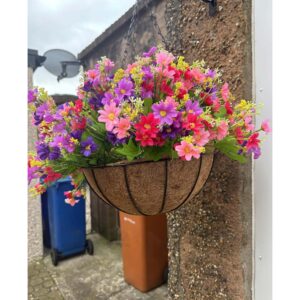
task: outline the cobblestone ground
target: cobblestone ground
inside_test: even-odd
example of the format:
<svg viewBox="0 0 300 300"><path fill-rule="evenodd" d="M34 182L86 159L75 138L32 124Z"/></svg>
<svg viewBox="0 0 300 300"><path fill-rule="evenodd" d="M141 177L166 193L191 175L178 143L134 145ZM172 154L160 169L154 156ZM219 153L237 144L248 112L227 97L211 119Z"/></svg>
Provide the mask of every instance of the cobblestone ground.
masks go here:
<svg viewBox="0 0 300 300"><path fill-rule="evenodd" d="M57 267L52 266L50 255L45 256L43 259L30 261L28 271L28 299L31 300L95 300L167 300L167 289L166 284L160 287L147 293L142 293L126 283L123 278L121 251L121 247L120 242L109 242L97 234L92 234L87 237L92 240L94 244L94 256L90 256L86 254L74 257L60 261Z"/></svg>
<svg viewBox="0 0 300 300"><path fill-rule="evenodd" d="M42 259L40 260L34 260L30 262L28 269L28 300L34 300L38 299L41 300L51 300L53 299L62 300L64 299L57 286L53 278L47 268Z"/></svg>

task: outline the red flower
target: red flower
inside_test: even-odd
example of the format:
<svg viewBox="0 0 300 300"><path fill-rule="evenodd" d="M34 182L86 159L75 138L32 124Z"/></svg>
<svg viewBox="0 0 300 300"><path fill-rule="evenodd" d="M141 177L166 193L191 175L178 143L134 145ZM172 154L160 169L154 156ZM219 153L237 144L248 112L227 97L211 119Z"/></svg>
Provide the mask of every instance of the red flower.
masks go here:
<svg viewBox="0 0 300 300"><path fill-rule="evenodd" d="M80 130L85 129L86 125L86 118L83 118L79 119L73 119L71 122L72 129L73 131L78 130Z"/></svg>
<svg viewBox="0 0 300 300"><path fill-rule="evenodd" d="M79 99L78 98L75 102L75 106L74 109L76 113L80 113L82 111L83 105L83 101Z"/></svg>
<svg viewBox="0 0 300 300"><path fill-rule="evenodd" d="M142 116L140 120L140 122L136 123L134 126L138 133L146 133L152 137L156 137L156 135L159 130L157 127L158 123L159 125L159 120L154 117L153 113L150 113L146 116Z"/></svg>
<svg viewBox="0 0 300 300"><path fill-rule="evenodd" d="M177 68L170 66L168 66L168 71L174 71L174 74L173 78L174 76L174 81L178 81L178 79L180 79L182 75L183 72L182 71L177 69Z"/></svg>
<svg viewBox="0 0 300 300"><path fill-rule="evenodd" d="M172 89L166 82L166 80L164 80L161 85L161 92L162 92L168 96L173 96L174 94L174 93Z"/></svg>
<svg viewBox="0 0 300 300"><path fill-rule="evenodd" d="M187 69L184 74L184 78L187 80L190 80L194 78L193 73L189 70L191 69Z"/></svg>
<svg viewBox="0 0 300 300"><path fill-rule="evenodd" d="M143 147L148 146L153 146L156 142L153 140L157 138L157 134L159 130L157 126L159 124L159 120L154 117L153 113L150 113L146 116L142 116L140 120L140 122L136 123L134 126L136 130L136 141L140 141Z"/></svg>
<svg viewBox="0 0 300 300"><path fill-rule="evenodd" d="M204 101L205 104L209 106L213 105L214 102L213 101L210 95L206 93L202 92L201 91L200 96Z"/></svg>
<svg viewBox="0 0 300 300"><path fill-rule="evenodd" d="M187 94L187 90L182 88L180 88L179 91L178 97L179 99L183 99L186 94Z"/></svg>
<svg viewBox="0 0 300 300"><path fill-rule="evenodd" d="M190 130L196 133L199 133L201 128L205 127L204 126L202 122L201 118L199 118L194 114L188 114L186 120L184 120L183 124L183 128Z"/></svg>
<svg viewBox="0 0 300 300"><path fill-rule="evenodd" d="M237 137L237 142L240 144L244 143L243 142L244 135L241 128L239 127L237 127L235 131L236 139Z"/></svg>
<svg viewBox="0 0 300 300"><path fill-rule="evenodd" d="M258 139L259 133L257 132L255 133L253 133L249 138L246 145L247 150L254 149L260 148L259 147L260 140Z"/></svg>
<svg viewBox="0 0 300 300"><path fill-rule="evenodd" d="M225 103L225 107L227 114L231 115L232 113L233 115L233 110L231 106L229 101L226 101Z"/></svg>
<svg viewBox="0 0 300 300"><path fill-rule="evenodd" d="M152 134L150 134L146 132L147 133L140 132L136 132L136 141L140 141L142 146L144 147L149 146L154 146L154 140L152 136L150 135Z"/></svg>
<svg viewBox="0 0 300 300"><path fill-rule="evenodd" d="M45 183L53 182L57 180L63 176L59 173L54 172L52 168L50 167L46 167L45 170L46 175L47 175L45 179L44 180Z"/></svg>
<svg viewBox="0 0 300 300"><path fill-rule="evenodd" d="M154 145L157 146L162 147L164 145L165 141L160 134L158 135L157 135L156 139L154 141Z"/></svg>

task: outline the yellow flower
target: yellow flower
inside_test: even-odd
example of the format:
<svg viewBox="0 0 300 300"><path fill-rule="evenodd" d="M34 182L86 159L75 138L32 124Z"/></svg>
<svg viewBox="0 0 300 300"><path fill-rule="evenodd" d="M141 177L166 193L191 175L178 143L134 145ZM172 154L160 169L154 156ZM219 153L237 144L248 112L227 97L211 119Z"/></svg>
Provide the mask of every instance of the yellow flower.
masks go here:
<svg viewBox="0 0 300 300"><path fill-rule="evenodd" d="M189 64L184 61L184 57L183 56L179 56L178 59L177 64L177 68L180 70L185 71L189 66Z"/></svg>
<svg viewBox="0 0 300 300"><path fill-rule="evenodd" d="M114 78L114 82L116 82L116 83L120 81L124 76L124 70L121 68L119 69L115 72Z"/></svg>
<svg viewBox="0 0 300 300"><path fill-rule="evenodd" d="M188 142L189 143L193 143L194 141L194 140L193 136L188 136L184 137L180 140Z"/></svg>

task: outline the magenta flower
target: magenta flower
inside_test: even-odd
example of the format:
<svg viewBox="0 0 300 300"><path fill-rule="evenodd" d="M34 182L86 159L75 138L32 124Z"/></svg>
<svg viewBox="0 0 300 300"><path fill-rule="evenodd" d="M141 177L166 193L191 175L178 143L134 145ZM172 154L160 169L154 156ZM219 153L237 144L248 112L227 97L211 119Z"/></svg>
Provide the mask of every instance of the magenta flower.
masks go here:
<svg viewBox="0 0 300 300"><path fill-rule="evenodd" d="M38 93L38 91L35 87L35 89L29 90L28 93L28 103L31 103L35 101L37 97Z"/></svg>
<svg viewBox="0 0 300 300"><path fill-rule="evenodd" d="M190 100L188 100L185 104L186 109L187 113L191 113L197 115L195 116L199 116L201 113L202 115L203 109L199 107L199 105L198 101L193 102Z"/></svg>
<svg viewBox="0 0 300 300"><path fill-rule="evenodd" d="M173 122L173 118L175 118L176 117L178 113L176 110L176 109L172 103L166 103L162 101L159 101L161 102L152 105L152 108L155 119L156 118L160 121L160 125L166 124L171 125Z"/></svg>
<svg viewBox="0 0 300 300"><path fill-rule="evenodd" d="M151 47L148 52L144 52L143 55L143 57L150 57L156 52L157 48L155 47Z"/></svg>
<svg viewBox="0 0 300 300"><path fill-rule="evenodd" d="M117 95L120 100L123 100L125 96L130 97L133 89L133 84L129 79L123 78L123 79L119 81L118 86L115 90L115 91Z"/></svg>

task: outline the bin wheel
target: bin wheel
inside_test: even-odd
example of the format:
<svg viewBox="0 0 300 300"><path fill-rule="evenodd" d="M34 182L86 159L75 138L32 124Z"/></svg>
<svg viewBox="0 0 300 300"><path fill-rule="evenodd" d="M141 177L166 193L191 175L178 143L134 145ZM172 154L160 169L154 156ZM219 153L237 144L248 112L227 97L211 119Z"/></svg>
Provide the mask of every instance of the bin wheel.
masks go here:
<svg viewBox="0 0 300 300"><path fill-rule="evenodd" d="M58 260L59 260L58 256L58 252L54 249L51 249L50 255L51 255L52 264L55 266L59 265L58 264Z"/></svg>
<svg viewBox="0 0 300 300"><path fill-rule="evenodd" d="M94 249L93 242L91 240L87 239L86 244L86 249L89 255L93 255L94 253Z"/></svg>

